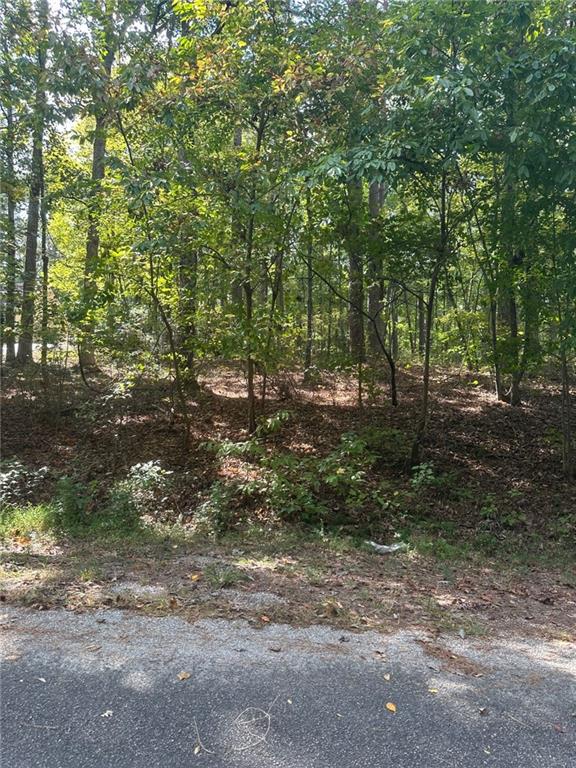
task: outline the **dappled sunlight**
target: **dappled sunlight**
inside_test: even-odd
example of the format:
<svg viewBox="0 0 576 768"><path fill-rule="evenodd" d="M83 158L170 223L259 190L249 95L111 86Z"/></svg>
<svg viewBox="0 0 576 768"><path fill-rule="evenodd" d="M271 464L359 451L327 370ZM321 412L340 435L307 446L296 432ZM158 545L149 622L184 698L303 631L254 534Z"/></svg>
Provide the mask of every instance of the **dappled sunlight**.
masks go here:
<svg viewBox="0 0 576 768"><path fill-rule="evenodd" d="M355 634L318 626L296 629L283 625L267 625L257 631L245 622L201 621L191 626L177 619L140 618L115 611L91 615L54 612L12 613L17 621L10 625L10 613L0 618L8 640L3 650L6 661L23 679L42 686L46 697L58 680L85 691L82 708L85 718L109 718L108 732L119 718L125 724L145 706L164 724L155 737L156 744L163 745L166 728L174 726L178 739L166 743L167 756L175 746L208 761L214 754L227 765L260 766L262 761L305 768L325 755L331 742L337 742L341 760L367 759L376 752L395 760L400 753L437 755L445 765L456 747L445 740L449 733L459 733L458 754L473 756L477 750L508 761L510 738L524 742L541 733L551 751L568 744L573 737L570 703L557 694L574 680L574 661L560 643L436 639L431 650L424 634L404 633L382 636L372 632ZM262 717L263 730L244 727ZM48 725L59 725L54 718L47 718ZM104 690L104 699L91 695ZM395 713L386 709L392 701Z"/></svg>
<svg viewBox="0 0 576 768"><path fill-rule="evenodd" d="M574 642L567 640L552 640L544 647L537 647L519 639L514 638L504 641L500 640L496 644L496 648L504 648L510 655L510 665L526 674L528 678L539 670L544 673L557 671L572 677L576 686L576 655L574 651ZM576 611L573 616L576 623Z"/></svg>
<svg viewBox="0 0 576 768"><path fill-rule="evenodd" d="M145 692L153 689L154 683L153 676L146 672L134 670L120 677L120 684L137 692Z"/></svg>
<svg viewBox="0 0 576 768"><path fill-rule="evenodd" d="M264 556L260 558L241 556L237 560L233 561L235 565L249 571L254 571L275 572L285 568L287 566L295 565L298 561L296 558L287 556L274 558Z"/></svg>

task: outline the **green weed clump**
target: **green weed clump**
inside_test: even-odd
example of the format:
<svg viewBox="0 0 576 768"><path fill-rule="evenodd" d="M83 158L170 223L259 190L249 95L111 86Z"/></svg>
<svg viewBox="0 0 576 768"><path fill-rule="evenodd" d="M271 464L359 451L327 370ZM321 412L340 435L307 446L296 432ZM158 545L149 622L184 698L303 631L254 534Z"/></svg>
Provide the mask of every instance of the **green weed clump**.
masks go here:
<svg viewBox="0 0 576 768"><path fill-rule="evenodd" d="M207 566L204 570L204 578L209 585L215 589L222 589L231 587L239 583L247 580L247 575L237 568L215 564Z"/></svg>
<svg viewBox="0 0 576 768"><path fill-rule="evenodd" d="M48 533L54 531L56 511L53 503L16 505L12 504L4 504L0 513L0 538L11 538L17 536L28 536L33 533Z"/></svg>
<svg viewBox="0 0 576 768"><path fill-rule="evenodd" d="M19 534L26 535L32 532L62 534L76 536L112 533L120 535L134 532L142 527L142 516L157 514L165 501L165 494L171 480L170 473L163 469L157 461L132 466L125 478L109 484L99 481L86 482L74 477L64 476L58 480L53 498L48 502L37 504L11 501L10 493L5 495L0 520L0 535L7 537Z"/></svg>

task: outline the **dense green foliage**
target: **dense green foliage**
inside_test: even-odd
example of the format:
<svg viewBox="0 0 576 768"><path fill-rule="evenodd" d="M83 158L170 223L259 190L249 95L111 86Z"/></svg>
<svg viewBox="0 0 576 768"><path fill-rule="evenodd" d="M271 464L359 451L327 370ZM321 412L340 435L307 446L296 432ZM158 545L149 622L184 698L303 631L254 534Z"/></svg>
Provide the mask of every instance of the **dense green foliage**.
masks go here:
<svg viewBox="0 0 576 768"><path fill-rule="evenodd" d="M563 466L567 478L574 475L569 389L576 355L576 25L572 0L311 0L86 1L15 0L2 17L3 222L2 329L5 362L32 363L35 341L45 367L79 359L85 377L98 365L116 364L126 376L115 396L122 397L137 376L172 373L177 414L188 429L187 394L203 364L215 360L241 360L246 370L249 433L257 428L257 397L265 401L269 377L281 370L301 369L311 384L319 368L350 367L359 376L359 399L375 392L382 373L388 378L393 402L403 403L395 382L397 364L422 363L422 407L411 453L411 465L421 465L426 431L431 364L438 363L492 372L496 396L518 407L526 377L543 373L562 386ZM328 484L337 496L339 480L328 459L310 478L305 465L281 467L286 487L260 487L263 494L303 493L294 506L317 515L314 484ZM339 450L350 451L348 492L366 494L350 443Z"/></svg>

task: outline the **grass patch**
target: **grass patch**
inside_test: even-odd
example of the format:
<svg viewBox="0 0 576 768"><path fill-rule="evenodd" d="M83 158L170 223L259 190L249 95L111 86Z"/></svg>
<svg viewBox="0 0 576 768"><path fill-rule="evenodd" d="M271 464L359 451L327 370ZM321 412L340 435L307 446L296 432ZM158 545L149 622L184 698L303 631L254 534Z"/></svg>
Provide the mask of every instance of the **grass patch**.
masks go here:
<svg viewBox="0 0 576 768"><path fill-rule="evenodd" d="M231 587L248 579L247 575L240 570L233 567L214 564L207 566L204 570L204 578L209 585L215 589L221 589Z"/></svg>
<svg viewBox="0 0 576 768"><path fill-rule="evenodd" d="M124 517L116 517L107 510L89 515L81 519L69 519L57 500L48 503L21 505L5 505L0 513L0 540L31 539L36 536L45 539L70 539L100 545L113 546L117 545L128 548L137 543L156 545L161 541L173 535L172 526L170 532L157 531L153 528L144 526L139 520L131 521L128 526Z"/></svg>
<svg viewBox="0 0 576 768"><path fill-rule="evenodd" d="M0 538L11 538L19 536L28 537L33 533L42 534L53 533L55 529L55 522L57 514L54 504L48 503L43 504L17 506L15 505L5 505L0 514Z"/></svg>

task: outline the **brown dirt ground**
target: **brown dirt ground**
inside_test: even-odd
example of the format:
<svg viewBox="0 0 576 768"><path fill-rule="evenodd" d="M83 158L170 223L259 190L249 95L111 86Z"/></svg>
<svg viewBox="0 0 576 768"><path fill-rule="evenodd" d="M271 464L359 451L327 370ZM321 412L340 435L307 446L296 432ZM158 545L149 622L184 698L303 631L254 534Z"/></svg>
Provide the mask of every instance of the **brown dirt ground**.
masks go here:
<svg viewBox="0 0 576 768"><path fill-rule="evenodd" d="M576 590L565 572L533 567L522 574L515 569L503 570L501 563L487 561L482 564L462 563L453 567L413 552L387 557L360 550L337 552L328 546L306 543L287 545L271 539L266 548L250 540L240 548L230 545L162 544L112 549L91 544L11 542L4 547L0 586L1 599L42 609L61 607L78 612L103 607L127 608L157 615L175 614L191 620L207 616L245 617L258 625L272 621L303 625L322 623L355 630L374 629L387 632L402 628L425 628L434 633L455 632L469 636L495 636L514 632L576 642ZM246 598L237 606L238 594Z"/></svg>

